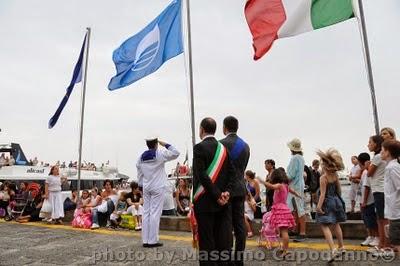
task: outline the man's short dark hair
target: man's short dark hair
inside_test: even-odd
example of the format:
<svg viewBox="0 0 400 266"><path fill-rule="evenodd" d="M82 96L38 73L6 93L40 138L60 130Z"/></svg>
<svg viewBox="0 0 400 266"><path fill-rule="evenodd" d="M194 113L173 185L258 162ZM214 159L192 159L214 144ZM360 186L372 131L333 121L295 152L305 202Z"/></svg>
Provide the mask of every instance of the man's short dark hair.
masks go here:
<svg viewBox="0 0 400 266"><path fill-rule="evenodd" d="M275 161L271 159L267 159L266 161L265 159L265 164L270 164L274 167L272 168L275 168Z"/></svg>
<svg viewBox="0 0 400 266"><path fill-rule="evenodd" d="M130 183L130 188L131 186L132 191L138 188L138 183L134 181Z"/></svg>
<svg viewBox="0 0 400 266"><path fill-rule="evenodd" d="M207 117L202 120L200 126L204 129L205 133L210 134L215 134L217 125L216 126L216 122L213 118Z"/></svg>
<svg viewBox="0 0 400 266"><path fill-rule="evenodd" d="M226 129L230 132L236 133L238 130L239 123L237 119L235 117L231 116L227 116L223 121L223 124Z"/></svg>
<svg viewBox="0 0 400 266"><path fill-rule="evenodd" d="M149 149L155 149L158 142L158 139L153 139L155 140L146 140L146 144Z"/></svg>
<svg viewBox="0 0 400 266"><path fill-rule="evenodd" d="M358 157L355 157L358 159L359 163L361 163L363 165L368 161L370 160L370 156L369 154L364 152L365 153L360 153Z"/></svg>

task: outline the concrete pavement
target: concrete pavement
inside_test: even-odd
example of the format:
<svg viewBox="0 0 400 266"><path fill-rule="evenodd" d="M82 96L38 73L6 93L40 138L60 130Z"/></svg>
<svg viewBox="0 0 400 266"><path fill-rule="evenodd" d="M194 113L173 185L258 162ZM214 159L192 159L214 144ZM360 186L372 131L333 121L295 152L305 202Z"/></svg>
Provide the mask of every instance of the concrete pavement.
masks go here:
<svg viewBox="0 0 400 266"><path fill-rule="evenodd" d="M191 247L191 233L181 232L161 231L160 241L164 243L163 247L155 249L146 249L142 247L140 239L140 232L136 232L124 230L116 230L100 229L96 231L75 229L70 226L56 225L50 225L39 223L18 224L14 222L5 222L0 220L0 265L136 265L198 265L197 255ZM246 265L327 265L326 259L328 254L327 247L323 239L313 239L303 243L290 243L290 252L286 261L280 261L273 251L258 247L256 239L252 239L247 242ZM359 246L359 240L355 241L345 241L348 252L341 260L330 265L399 265L399 259L388 262L382 259L377 260L369 256L365 251L366 249Z"/></svg>

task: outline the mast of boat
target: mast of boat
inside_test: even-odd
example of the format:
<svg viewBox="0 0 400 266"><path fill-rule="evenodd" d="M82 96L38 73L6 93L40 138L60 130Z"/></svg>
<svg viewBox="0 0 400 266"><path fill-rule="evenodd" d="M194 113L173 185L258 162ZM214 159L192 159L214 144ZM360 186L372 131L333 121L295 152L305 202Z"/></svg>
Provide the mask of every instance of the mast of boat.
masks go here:
<svg viewBox="0 0 400 266"><path fill-rule="evenodd" d="M370 53L367 34L365 18L363 4L362 0L358 0L358 10L359 12L358 21L361 38L363 42L363 46L364 58L366 66L369 86L371 95L372 105L374 120L376 134L379 135L380 131L377 105L375 91L373 75Z"/></svg>
<svg viewBox="0 0 400 266"><path fill-rule="evenodd" d="M82 154L83 132L84 121L85 99L86 94L87 74L88 65L89 49L91 31L91 27L87 27L87 40L85 46L84 59L83 78L82 86L81 101L81 113L80 126L79 147L78 165L77 168L77 195L79 201L80 195L80 186L81 176Z"/></svg>

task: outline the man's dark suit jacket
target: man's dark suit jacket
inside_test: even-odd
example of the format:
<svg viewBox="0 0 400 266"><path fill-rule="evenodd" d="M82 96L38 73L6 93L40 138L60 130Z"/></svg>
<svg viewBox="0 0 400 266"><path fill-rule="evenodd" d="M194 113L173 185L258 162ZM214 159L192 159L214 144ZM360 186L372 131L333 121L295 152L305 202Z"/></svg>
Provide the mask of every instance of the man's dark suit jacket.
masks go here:
<svg viewBox="0 0 400 266"><path fill-rule="evenodd" d="M231 197L244 197L246 194L246 186L244 177L244 173L248 163L250 155L250 149L247 143L245 142L239 137L235 133L231 133L220 141L228 150L230 155L230 158L235 169L235 175L233 183Z"/></svg>
<svg viewBox="0 0 400 266"><path fill-rule="evenodd" d="M217 212L223 209L217 202L222 192L227 191L231 193L235 171L233 166L229 160L229 152L220 171L216 182L213 184L210 178L207 174L206 171L212 162L217 148L218 142L214 137L207 137L201 142L195 145L193 149L193 189L195 190L200 184L204 187L205 191L198 200L194 202L194 208L196 213L205 212Z"/></svg>

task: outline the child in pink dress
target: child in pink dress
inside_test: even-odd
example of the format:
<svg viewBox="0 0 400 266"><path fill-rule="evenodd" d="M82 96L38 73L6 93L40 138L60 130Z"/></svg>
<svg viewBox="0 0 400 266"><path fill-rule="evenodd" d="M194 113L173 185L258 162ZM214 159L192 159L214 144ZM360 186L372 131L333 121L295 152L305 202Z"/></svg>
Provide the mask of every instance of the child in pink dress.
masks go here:
<svg viewBox="0 0 400 266"><path fill-rule="evenodd" d="M270 213L269 222L271 228L276 228L279 232L282 239L282 251L280 255L283 257L287 254L289 240L288 229L295 227L296 225L295 221L290 209L287 205L287 197L289 192L299 197L299 194L288 187L288 179L286 173L281 169L277 169L272 172L271 178L271 183L265 181L264 184L268 189L274 190L273 204Z"/></svg>

